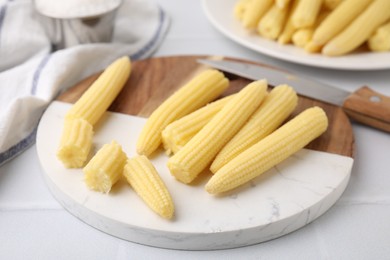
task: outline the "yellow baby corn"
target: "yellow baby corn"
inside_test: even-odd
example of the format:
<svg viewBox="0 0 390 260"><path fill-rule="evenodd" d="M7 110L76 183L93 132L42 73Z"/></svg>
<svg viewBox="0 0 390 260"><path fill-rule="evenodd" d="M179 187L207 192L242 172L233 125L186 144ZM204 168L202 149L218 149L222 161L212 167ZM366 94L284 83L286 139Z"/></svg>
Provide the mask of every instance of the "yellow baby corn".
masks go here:
<svg viewBox="0 0 390 260"><path fill-rule="evenodd" d="M287 8L290 2L290 0L276 0L275 3L279 8Z"/></svg>
<svg viewBox="0 0 390 260"><path fill-rule="evenodd" d="M283 29L278 38L278 43L281 44L287 44L291 42L292 35L293 35L296 30L296 28L293 24L292 17L292 15L295 11L297 6L300 1L301 0L294 0L289 9L289 12L287 16L287 20Z"/></svg>
<svg viewBox="0 0 390 260"><path fill-rule="evenodd" d="M234 16L237 20L241 20L246 9L247 4L253 0L240 0L235 4L234 9Z"/></svg>
<svg viewBox="0 0 390 260"><path fill-rule="evenodd" d="M376 29L374 33L368 40L368 45L371 51L390 51L390 21Z"/></svg>
<svg viewBox="0 0 390 260"><path fill-rule="evenodd" d="M250 29L255 29L257 26L261 18L273 4L273 0L253 0L249 2L248 3L242 17L242 23L245 28Z"/></svg>
<svg viewBox="0 0 390 260"><path fill-rule="evenodd" d="M306 110L254 145L239 155L214 174L205 187L206 191L212 194L216 194L228 191L237 187L255 178L284 160L302 148L326 131L328 124L328 120L324 111L318 107L314 107Z"/></svg>
<svg viewBox="0 0 390 260"><path fill-rule="evenodd" d="M292 15L292 20L293 24L297 29L302 28L303 28L314 25L315 22L320 11L321 6L322 4L322 0L300 0L293 14Z"/></svg>
<svg viewBox="0 0 390 260"><path fill-rule="evenodd" d="M325 10L321 10L321 11L317 17L316 22L311 26L299 29L293 34L292 39L293 44L298 47L304 48L308 51L312 52L317 51L321 48L318 47L311 41L315 30L320 23L326 18L329 13L329 11Z"/></svg>
<svg viewBox="0 0 390 260"><path fill-rule="evenodd" d="M82 119L65 120L61 139L57 154L58 159L68 168L79 168L83 167L86 162L90 152L92 146L93 140L93 127L86 121Z"/></svg>
<svg viewBox="0 0 390 260"><path fill-rule="evenodd" d="M162 139L163 145L165 150L168 155L175 153L179 150L198 132L223 108L228 101L232 99L234 95L231 95L224 98L220 99L205 106L175 121L170 124L163 130L162 135Z"/></svg>
<svg viewBox="0 0 390 260"><path fill-rule="evenodd" d="M343 2L344 1L346 0L322 0L324 1L323 4L324 8L331 11L337 8L339 4Z"/></svg>
<svg viewBox="0 0 390 260"><path fill-rule="evenodd" d="M362 44L374 33L375 29L385 23L390 17L390 0L376 0L370 4L351 24L333 39L324 46L322 53L329 56L336 56L345 54L351 52Z"/></svg>
<svg viewBox="0 0 390 260"><path fill-rule="evenodd" d="M93 190L105 193L108 193L113 185L117 182L122 174L127 158L126 154L122 150L122 148L117 142L113 141L111 143L103 145L103 146L92 158L83 170L85 177L85 181L88 187Z"/></svg>
<svg viewBox="0 0 390 260"><path fill-rule="evenodd" d="M292 38L292 42L295 46L303 48L309 43L312 37L314 31L313 28L300 28L302 29L298 29L293 35Z"/></svg>
<svg viewBox="0 0 390 260"><path fill-rule="evenodd" d="M267 83L264 79L249 84L243 89L210 120L185 146L169 159L167 165L172 175L178 180L184 183L189 183L195 179L199 173L206 169L220 150L238 131L245 123L261 103L266 94Z"/></svg>
<svg viewBox="0 0 390 260"><path fill-rule="evenodd" d="M242 128L222 149L218 154L211 165L210 170L214 173L218 171L223 166L229 162L238 155L268 135L281 125L296 107L299 98L293 88L287 85L279 85L272 90L261 105L255 112L247 123Z"/></svg>
<svg viewBox="0 0 390 260"><path fill-rule="evenodd" d="M279 36L283 29L287 17L288 11L288 7L284 8L279 8L275 3L265 14L260 20L260 21L258 25L258 31L260 35L268 39L276 40L278 36Z"/></svg>
<svg viewBox="0 0 390 260"><path fill-rule="evenodd" d="M162 141L161 133L167 125L180 118L198 109L216 98L228 87L229 82L220 71L210 69L202 72L191 80L172 95L165 101L151 114L141 132L136 146L138 154L149 156L151 154L159 147Z"/></svg>
<svg viewBox="0 0 390 260"><path fill-rule="evenodd" d="M301 47L305 49L305 51L312 53L316 52L320 52L322 45L320 45L316 44L313 40L313 35L317 28L318 28L331 12L331 11L324 9L323 9L318 16L316 21L314 25L309 27L298 30L293 36L293 40L292 40L295 45Z"/></svg>
<svg viewBox="0 0 390 260"><path fill-rule="evenodd" d="M322 48L322 46L317 44L312 41L312 39L314 32L313 32L311 37L311 41L310 39L304 46L305 51L310 52L308 53L313 53L320 52Z"/></svg>
<svg viewBox="0 0 390 260"><path fill-rule="evenodd" d="M137 156L128 160L124 168L123 173L129 183L137 193L151 209L162 217L167 219L171 219L173 215L174 211L174 205L170 194L162 180L158 174L155 168L146 156L140 155L142 156Z"/></svg>
<svg viewBox="0 0 390 260"><path fill-rule="evenodd" d="M330 13L318 27L315 31L312 40L314 44L321 46L325 45L329 41L333 38L351 23L358 15L364 11L364 9L374 0L343 0L337 8Z"/></svg>
<svg viewBox="0 0 390 260"><path fill-rule="evenodd" d="M66 118L70 119L75 118L81 118L87 121L92 125L96 123L114 100L125 84L131 72L131 63L128 57L126 56L115 61L105 69L103 73L99 77L70 109L66 115Z"/></svg>

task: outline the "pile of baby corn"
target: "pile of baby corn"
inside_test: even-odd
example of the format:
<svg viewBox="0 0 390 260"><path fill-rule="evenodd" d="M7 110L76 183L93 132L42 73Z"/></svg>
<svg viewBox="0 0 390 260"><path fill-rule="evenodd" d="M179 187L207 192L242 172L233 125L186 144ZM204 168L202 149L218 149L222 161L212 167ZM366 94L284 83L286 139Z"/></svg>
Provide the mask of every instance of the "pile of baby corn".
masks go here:
<svg viewBox="0 0 390 260"><path fill-rule="evenodd" d="M247 30L253 31L262 37L276 41L281 44L292 44L305 50L310 53L321 53L328 56L338 56L350 53L366 43L370 51L390 51L390 0L384 0L238 0L234 8L234 15Z"/></svg>
<svg viewBox="0 0 390 260"><path fill-rule="evenodd" d="M123 57L111 64L71 108L67 113L64 120L64 126L57 156L67 168L83 168L86 185L93 190L108 193L116 182L124 175L130 185L149 207L161 216L168 219L172 218L174 211L173 199L156 169L148 158L162 145L170 157L167 164L172 176L182 183L191 183L201 172L210 171L212 175L205 188L211 194L223 193L245 184L289 157L326 131L329 122L325 113L320 107L308 108L293 118L286 122L296 107L299 98L293 88L287 85L278 85L269 92L266 79L251 82L237 93L218 99L229 86L229 80L218 70L210 69L202 71L182 86L159 106L148 118L141 132L136 145L138 155L129 159L121 147L116 141L106 144L89 159L93 142L93 127L104 113L120 91L130 75L131 63L127 57Z"/></svg>

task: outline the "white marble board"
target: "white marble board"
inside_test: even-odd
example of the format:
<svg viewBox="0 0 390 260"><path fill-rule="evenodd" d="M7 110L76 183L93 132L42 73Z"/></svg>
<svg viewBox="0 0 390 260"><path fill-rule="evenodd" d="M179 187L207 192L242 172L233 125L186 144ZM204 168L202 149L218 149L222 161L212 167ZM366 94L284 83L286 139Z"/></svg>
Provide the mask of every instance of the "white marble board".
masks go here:
<svg viewBox="0 0 390 260"><path fill-rule="evenodd" d="M103 194L89 190L83 180L82 169L66 169L56 157L56 153L62 129L64 115L71 105L60 101L54 101L45 112L38 127L37 138L37 151L47 185L56 199L71 213L84 222L108 234L134 242L157 247L191 250L207 250L231 248L255 244L285 235L306 225L326 212L339 198L347 186L353 162L351 157L304 149L243 187L222 196L212 196L203 189L210 175L205 173L191 185L186 185L174 180L166 166L167 157L162 150L152 161L168 188L173 198L175 206L175 217L171 220L164 220L149 209L124 180L117 183L110 194ZM95 150L112 140L118 141L129 157L135 155L135 142L144 123L144 118L117 113L107 112L95 130L94 142Z"/></svg>

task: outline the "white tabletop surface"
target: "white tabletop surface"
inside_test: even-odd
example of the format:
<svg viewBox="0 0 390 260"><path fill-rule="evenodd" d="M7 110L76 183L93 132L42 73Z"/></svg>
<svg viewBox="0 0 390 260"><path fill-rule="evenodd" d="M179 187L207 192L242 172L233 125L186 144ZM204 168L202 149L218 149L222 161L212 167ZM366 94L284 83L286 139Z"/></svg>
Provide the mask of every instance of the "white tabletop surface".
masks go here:
<svg viewBox="0 0 390 260"><path fill-rule="evenodd" d="M35 145L19 156L0 167L0 259L184 259L262 259L390 259L390 187L390 135L358 124L353 124L356 145L355 160L350 180L346 190L337 203L326 213L310 224L294 232L274 240L255 245L226 250L206 251L184 251L161 249L128 242L104 233L89 226L69 213L54 199L43 180ZM229 40L212 27L203 12L199 1L158 0L159 4L165 9L171 18L171 25L166 38L154 56L199 54L231 56L263 62L306 74L319 80L351 91L362 85L368 85L377 91L390 96L390 70L365 72L328 70L303 66L276 60L251 51Z"/></svg>

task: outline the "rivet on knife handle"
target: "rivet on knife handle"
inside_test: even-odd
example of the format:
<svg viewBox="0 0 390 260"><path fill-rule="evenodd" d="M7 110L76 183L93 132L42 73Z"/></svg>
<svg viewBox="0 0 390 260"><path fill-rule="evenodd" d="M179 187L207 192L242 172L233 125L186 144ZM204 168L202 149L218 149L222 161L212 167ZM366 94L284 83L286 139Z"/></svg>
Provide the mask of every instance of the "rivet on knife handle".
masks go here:
<svg viewBox="0 0 390 260"><path fill-rule="evenodd" d="M344 110L349 116L351 118L358 122L389 132L390 132L390 97L385 96L374 91L366 86L359 89L346 98L343 105Z"/></svg>

